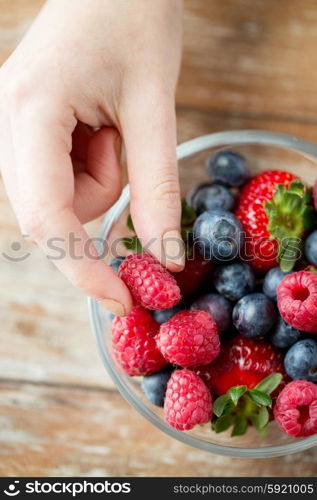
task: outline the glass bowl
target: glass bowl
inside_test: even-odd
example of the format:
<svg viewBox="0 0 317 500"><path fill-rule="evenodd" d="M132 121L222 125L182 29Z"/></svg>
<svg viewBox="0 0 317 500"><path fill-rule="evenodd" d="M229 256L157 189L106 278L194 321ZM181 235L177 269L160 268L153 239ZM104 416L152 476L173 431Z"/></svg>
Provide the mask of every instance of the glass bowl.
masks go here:
<svg viewBox="0 0 317 500"><path fill-rule="evenodd" d="M282 434L273 421L269 426L269 430L265 438L260 438L251 427L244 436L231 438L230 433L216 434L211 431L210 425L199 426L188 432L177 431L164 422L162 409L154 406L146 399L141 389L139 378L130 378L117 366L112 355L110 333L111 318L96 301L89 299L89 309L92 326L100 354L105 366L121 394L134 408L150 422L168 435L188 445L216 454L227 456L260 458L278 456L299 452L317 445L317 436L295 439ZM284 169L297 174L311 186L317 176L317 146L297 138L281 134L264 131L239 130L221 132L199 137L179 145L177 149L180 171L181 186L183 194L187 193L192 187L207 180L205 166L207 156L225 148L231 148L243 154L246 158L252 173L268 169ZM107 240L108 250L107 260L115 253L120 254L121 250L116 243L121 236L127 235L126 220L129 204L129 187L127 186L123 191L120 199L106 215L100 235L103 240Z"/></svg>

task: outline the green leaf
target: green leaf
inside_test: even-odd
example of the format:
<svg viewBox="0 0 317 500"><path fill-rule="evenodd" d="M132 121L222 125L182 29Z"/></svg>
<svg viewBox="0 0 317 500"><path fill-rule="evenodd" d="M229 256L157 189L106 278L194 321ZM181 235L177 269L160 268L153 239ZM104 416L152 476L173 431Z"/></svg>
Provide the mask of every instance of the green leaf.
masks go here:
<svg viewBox="0 0 317 500"><path fill-rule="evenodd" d="M131 231L135 232L135 230L131 215L129 214L127 218L127 226Z"/></svg>
<svg viewBox="0 0 317 500"><path fill-rule="evenodd" d="M196 212L188 205L185 199L182 199L182 206L181 225L183 227L187 227L192 225L195 221L197 216L196 217Z"/></svg>
<svg viewBox="0 0 317 500"><path fill-rule="evenodd" d="M127 249L132 251L135 253L144 253L144 251L141 244L139 240L136 236L132 237L125 237L121 240L123 244Z"/></svg>
<svg viewBox="0 0 317 500"><path fill-rule="evenodd" d="M262 380L261 382L256 385L255 389L259 391L267 394L271 394L280 384L283 378L282 374L277 373L273 373L267 377Z"/></svg>
<svg viewBox="0 0 317 500"><path fill-rule="evenodd" d="M258 412L251 416L250 418L254 426L257 430L261 430L262 429L268 424L269 420L269 413L268 409L264 406L263 406L259 408Z"/></svg>
<svg viewBox="0 0 317 500"><path fill-rule="evenodd" d="M266 436L268 430L268 426L266 426L260 429L256 429L258 434L259 434L259 436L263 438L264 437Z"/></svg>
<svg viewBox="0 0 317 500"><path fill-rule="evenodd" d="M312 192L300 180L296 179L290 183L288 189L282 184L278 185L271 201L265 203L264 205L268 218L268 229L271 239L276 240L279 247L278 258L282 271L285 272L291 271L301 254L302 244L302 240L306 232L316 224L316 212L311 205L312 201Z"/></svg>
<svg viewBox="0 0 317 500"><path fill-rule="evenodd" d="M213 430L217 433L220 433L226 431L234 422L234 417L231 415L230 414L222 416L215 421L212 425Z"/></svg>
<svg viewBox="0 0 317 500"><path fill-rule="evenodd" d="M306 192L306 188L302 181L298 179L294 179L290 184L289 188L289 192L295 193L302 197L304 196Z"/></svg>
<svg viewBox="0 0 317 500"><path fill-rule="evenodd" d="M189 240L190 240L192 233L192 227L186 228L188 227L182 227L181 230L181 234L182 238L185 243Z"/></svg>
<svg viewBox="0 0 317 500"><path fill-rule="evenodd" d="M238 415L235 417L234 426L231 435L232 437L237 436L244 435L246 432L248 428L248 424L247 420L244 416L240 415Z"/></svg>
<svg viewBox="0 0 317 500"><path fill-rule="evenodd" d="M213 404L213 410L214 414L218 417L221 417L223 414L225 409L230 403L230 399L227 394L224 394L216 399Z"/></svg>
<svg viewBox="0 0 317 500"><path fill-rule="evenodd" d="M269 395L256 389L251 389L253 390L249 390L248 393L249 397L257 404L263 406L261 405L267 406L271 406L272 402L272 401Z"/></svg>
<svg viewBox="0 0 317 500"><path fill-rule="evenodd" d="M230 397L234 404L236 406L241 396L247 391L247 387L242 385L243 386L237 386L230 388L228 392L228 396Z"/></svg>

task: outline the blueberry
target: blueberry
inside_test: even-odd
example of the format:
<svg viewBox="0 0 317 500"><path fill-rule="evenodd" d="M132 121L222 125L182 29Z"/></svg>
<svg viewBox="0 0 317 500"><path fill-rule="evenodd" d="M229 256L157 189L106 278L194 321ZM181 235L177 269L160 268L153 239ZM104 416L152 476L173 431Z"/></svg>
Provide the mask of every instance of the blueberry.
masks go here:
<svg viewBox="0 0 317 500"><path fill-rule="evenodd" d="M301 332L289 325L280 317L279 318L277 324L274 326L270 336L271 343L275 346L279 348L284 349L289 347L299 340L301 336Z"/></svg>
<svg viewBox="0 0 317 500"><path fill-rule="evenodd" d="M316 265L317 265L317 230L314 230L308 237L305 242L305 254L306 258L311 264Z"/></svg>
<svg viewBox="0 0 317 500"><path fill-rule="evenodd" d="M189 194L188 199L188 203L194 210L198 215L207 210L221 209L225 210L230 211L234 208L235 202L235 198L231 191L227 188L221 184L217 183L205 183L207 184L202 184Z"/></svg>
<svg viewBox="0 0 317 500"><path fill-rule="evenodd" d="M245 158L236 152L229 150L224 150L213 156L210 156L207 160L207 169L210 176L213 180L218 181L233 187L241 187L250 177L250 173L247 167Z"/></svg>
<svg viewBox="0 0 317 500"><path fill-rule="evenodd" d="M120 266L125 259L125 257L120 256L116 256L118 257L114 257L109 263L109 265L117 274Z"/></svg>
<svg viewBox="0 0 317 500"><path fill-rule="evenodd" d="M215 293L209 293L198 298L193 302L190 308L192 310L200 310L205 311L211 315L218 326L220 335L225 334L229 329L231 325L232 309L232 305L227 299L220 295Z"/></svg>
<svg viewBox="0 0 317 500"><path fill-rule="evenodd" d="M247 337L257 337L266 335L273 326L277 317L276 307L273 301L272 301L262 293L253 293L243 297L238 301L233 310L233 323L242 336Z"/></svg>
<svg viewBox="0 0 317 500"><path fill-rule="evenodd" d="M244 241L244 233L240 222L232 213L219 209L214 210L209 210L204 212L196 219L193 230L193 237L194 245L197 245L199 252L206 260L213 259L223 261L232 260L238 256Z"/></svg>
<svg viewBox="0 0 317 500"><path fill-rule="evenodd" d="M285 355L284 362L285 369L288 375L294 380L301 379L316 383L317 381L317 342L312 339L304 339L306 340L301 340L292 345Z"/></svg>
<svg viewBox="0 0 317 500"><path fill-rule="evenodd" d="M253 292L256 284L254 272L249 265L245 263L236 262L219 266L215 269L213 282L216 289L223 296L232 301L236 301L244 296Z"/></svg>
<svg viewBox="0 0 317 500"><path fill-rule="evenodd" d="M291 273L292 272L283 273L279 267L275 267L275 268L270 269L266 275L265 276L263 283L263 290L264 294L268 296L271 299L276 301L277 299L277 288L278 286L286 275Z"/></svg>
<svg viewBox="0 0 317 500"><path fill-rule="evenodd" d="M174 307L163 310L157 310L152 312L152 314L154 318L157 322L161 324L166 322L170 320L176 313L186 308L184 304L180 303L175 306Z"/></svg>
<svg viewBox="0 0 317 500"><path fill-rule="evenodd" d="M170 365L162 370L151 375L143 377L142 381L141 386L145 395L150 402L157 406L162 407L164 406L164 401L167 385L170 378L173 370Z"/></svg>

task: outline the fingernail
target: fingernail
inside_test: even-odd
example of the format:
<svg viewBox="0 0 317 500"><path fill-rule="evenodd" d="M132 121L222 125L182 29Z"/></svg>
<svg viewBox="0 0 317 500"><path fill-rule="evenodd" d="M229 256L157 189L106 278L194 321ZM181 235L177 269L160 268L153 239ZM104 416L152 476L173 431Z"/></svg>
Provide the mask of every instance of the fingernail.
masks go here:
<svg viewBox="0 0 317 500"><path fill-rule="evenodd" d="M99 302L106 310L110 312L116 316L125 316L126 314L125 307L119 302L115 300L111 299L104 299L99 301Z"/></svg>
<svg viewBox="0 0 317 500"><path fill-rule="evenodd" d="M122 157L121 156L122 144L122 139L120 135L118 134L115 140L114 145L115 151L118 158Z"/></svg>
<svg viewBox="0 0 317 500"><path fill-rule="evenodd" d="M169 269L176 272L182 270L185 264L185 250L184 243L178 230L171 230L164 234L162 243L163 247L164 263Z"/></svg>

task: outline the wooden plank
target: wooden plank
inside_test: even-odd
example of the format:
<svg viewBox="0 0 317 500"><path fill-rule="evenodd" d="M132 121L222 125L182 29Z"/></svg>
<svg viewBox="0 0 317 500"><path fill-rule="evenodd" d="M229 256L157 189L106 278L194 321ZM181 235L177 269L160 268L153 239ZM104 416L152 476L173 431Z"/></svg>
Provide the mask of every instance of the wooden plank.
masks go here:
<svg viewBox="0 0 317 500"><path fill-rule="evenodd" d="M315 48L317 44L317 9L315 0L215 0L185 0L184 58L178 93L178 103L202 108L261 113L275 115L316 118L317 104L317 71L315 63Z"/></svg>
<svg viewBox="0 0 317 500"><path fill-rule="evenodd" d="M214 477L237 476L276 476L313 477L317 471L317 449L295 455L266 460L234 459L211 455L188 447L168 437L149 424L116 393L95 391L69 390L28 385L2 384L0 388L0 476L73 476L77 477L90 476L181 476Z"/></svg>
<svg viewBox="0 0 317 500"><path fill-rule="evenodd" d="M0 226L1 230L0 267L1 278L0 297L1 304L0 311L0 376L17 379L35 380L94 385L112 385L98 356L88 319L86 298L73 288L38 248L22 239L1 181L0 186ZM28 252L32 255L19 263L8 259L26 256ZM11 247L15 242L23 245L20 251L14 251ZM97 234L100 222L95 222L93 234Z"/></svg>
<svg viewBox="0 0 317 500"><path fill-rule="evenodd" d="M178 137L178 143L206 134L229 130L239 130L244 129L265 130L282 133L297 137L316 143L316 126L313 122L297 120L298 119L291 120L287 118L258 115L250 115L246 113L235 113L234 111L228 112L201 110L192 107L178 106L177 111Z"/></svg>
<svg viewBox="0 0 317 500"><path fill-rule="evenodd" d="M184 31L184 57L177 97L179 105L194 106L201 108L264 114L275 116L295 117L316 120L317 112L317 69L315 62L315 48L317 44L317 6L314 0L210 0L185 0ZM44 0L0 0L0 63L7 57L21 38L42 4Z"/></svg>

